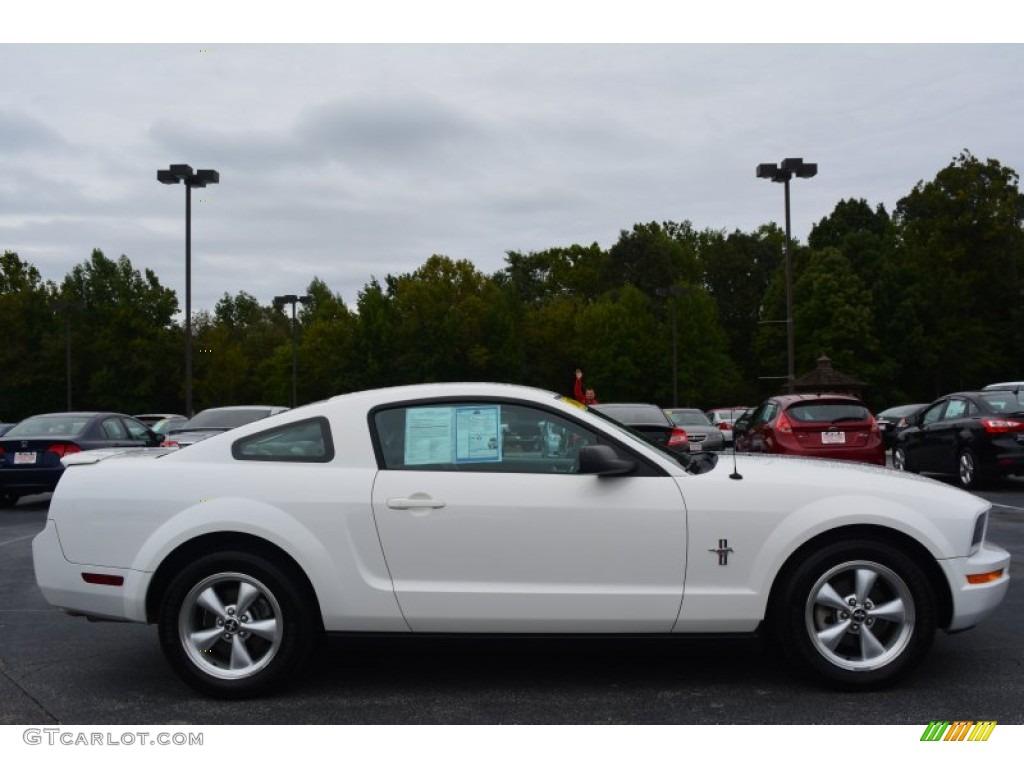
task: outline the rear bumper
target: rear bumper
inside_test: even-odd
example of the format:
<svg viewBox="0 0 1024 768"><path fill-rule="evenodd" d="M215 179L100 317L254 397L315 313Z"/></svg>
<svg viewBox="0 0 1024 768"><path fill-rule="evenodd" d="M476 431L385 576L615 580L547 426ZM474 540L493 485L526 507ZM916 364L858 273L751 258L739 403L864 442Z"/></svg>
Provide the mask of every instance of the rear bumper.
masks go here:
<svg viewBox="0 0 1024 768"><path fill-rule="evenodd" d="M0 491L15 493L21 496L40 493L51 492L55 489L64 469L62 465L55 467L33 468L7 466L0 468Z"/></svg>
<svg viewBox="0 0 1024 768"><path fill-rule="evenodd" d="M994 611L1006 596L1010 580L1010 553L995 545L986 543L979 552L969 558L957 558L939 561L951 588L952 602L952 619L946 630L951 632L969 628L977 624ZM999 570L1003 571L998 579L981 584L969 584L968 576L995 572Z"/></svg>
<svg viewBox="0 0 1024 768"><path fill-rule="evenodd" d="M144 595L150 574L128 569L71 563L64 557L55 522L48 520L46 526L33 540L33 563L37 583L48 603L76 614L111 620L145 622ZM83 573L123 577L123 584L119 586L89 583L84 580Z"/></svg>

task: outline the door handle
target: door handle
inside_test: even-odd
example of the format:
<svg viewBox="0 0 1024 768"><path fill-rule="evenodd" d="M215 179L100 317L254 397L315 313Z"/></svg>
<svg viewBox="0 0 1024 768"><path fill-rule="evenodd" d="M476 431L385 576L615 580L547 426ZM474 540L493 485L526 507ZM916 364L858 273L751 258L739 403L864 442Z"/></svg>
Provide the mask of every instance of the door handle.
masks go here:
<svg viewBox="0 0 1024 768"><path fill-rule="evenodd" d="M425 494L414 494L409 498L396 497L388 498L386 502L388 507L394 509L439 509L445 507L445 501L432 498Z"/></svg>

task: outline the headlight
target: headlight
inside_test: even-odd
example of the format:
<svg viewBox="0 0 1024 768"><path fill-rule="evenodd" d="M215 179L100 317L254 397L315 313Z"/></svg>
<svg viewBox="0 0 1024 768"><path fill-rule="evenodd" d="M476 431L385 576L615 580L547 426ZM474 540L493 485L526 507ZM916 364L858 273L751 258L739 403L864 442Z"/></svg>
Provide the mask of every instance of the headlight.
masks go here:
<svg viewBox="0 0 1024 768"><path fill-rule="evenodd" d="M975 524L968 556L975 554L980 548L984 540L987 526L988 514L988 510L977 517Z"/></svg>

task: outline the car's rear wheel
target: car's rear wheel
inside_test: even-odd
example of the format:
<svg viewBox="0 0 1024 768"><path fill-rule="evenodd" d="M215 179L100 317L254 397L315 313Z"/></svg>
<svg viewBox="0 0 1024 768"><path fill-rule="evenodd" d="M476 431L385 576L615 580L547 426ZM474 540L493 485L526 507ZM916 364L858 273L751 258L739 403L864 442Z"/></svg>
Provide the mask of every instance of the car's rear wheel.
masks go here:
<svg viewBox="0 0 1024 768"><path fill-rule="evenodd" d="M775 601L772 619L776 643L788 661L799 669L835 687L850 690L874 689L888 685L910 673L921 662L933 639L937 625L936 602L931 586L921 567L911 558L888 544L870 540L854 541L829 544L805 558L786 578Z"/></svg>
<svg viewBox="0 0 1024 768"><path fill-rule="evenodd" d="M984 478L978 468L977 458L973 451L969 449L963 449L959 455L957 469L958 479L962 487L966 489L975 489L981 486Z"/></svg>
<svg viewBox="0 0 1024 768"><path fill-rule="evenodd" d="M267 693L288 680L311 653L316 625L294 579L286 570L266 558L246 552L226 552L203 557L186 567L172 582L161 605L159 632L162 648L169 662L183 680L202 693L223 698L239 698Z"/></svg>
<svg viewBox="0 0 1024 768"><path fill-rule="evenodd" d="M915 471L908 462L906 450L903 446L896 446L893 450L893 466L896 470L910 472L914 472Z"/></svg>

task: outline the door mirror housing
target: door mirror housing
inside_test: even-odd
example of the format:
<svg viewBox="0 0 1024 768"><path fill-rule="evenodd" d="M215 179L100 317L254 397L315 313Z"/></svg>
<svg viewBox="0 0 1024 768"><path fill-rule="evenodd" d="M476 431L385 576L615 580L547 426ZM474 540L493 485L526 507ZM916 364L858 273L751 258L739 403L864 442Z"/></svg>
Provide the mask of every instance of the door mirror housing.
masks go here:
<svg viewBox="0 0 1024 768"><path fill-rule="evenodd" d="M627 474L635 469L635 462L621 459L611 446L604 445L588 445L580 448L579 455L579 474L590 474L602 476Z"/></svg>

